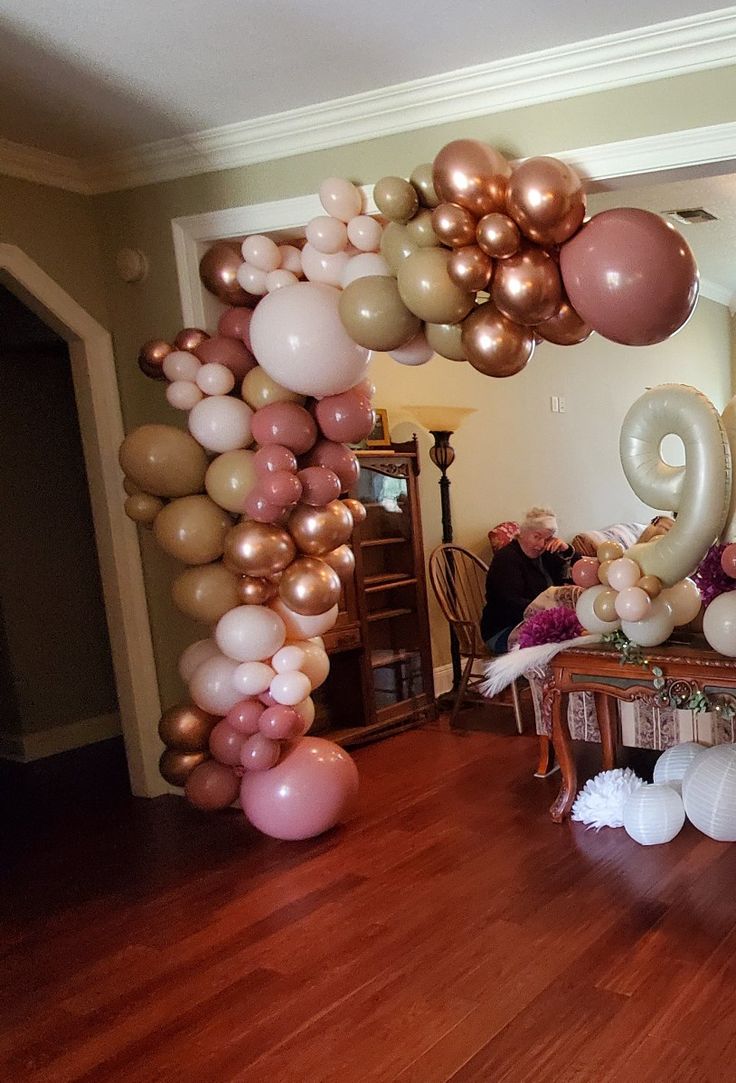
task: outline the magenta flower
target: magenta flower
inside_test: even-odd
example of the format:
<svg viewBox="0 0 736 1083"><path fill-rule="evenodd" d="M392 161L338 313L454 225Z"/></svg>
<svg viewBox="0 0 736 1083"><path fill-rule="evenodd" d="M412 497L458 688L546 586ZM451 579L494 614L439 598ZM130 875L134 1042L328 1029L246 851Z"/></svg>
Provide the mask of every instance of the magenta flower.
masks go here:
<svg viewBox="0 0 736 1083"><path fill-rule="evenodd" d="M521 648L555 642L563 642L581 635L583 630L574 610L564 606L557 606L549 609L539 611L528 618L525 622L520 632L518 641Z"/></svg>

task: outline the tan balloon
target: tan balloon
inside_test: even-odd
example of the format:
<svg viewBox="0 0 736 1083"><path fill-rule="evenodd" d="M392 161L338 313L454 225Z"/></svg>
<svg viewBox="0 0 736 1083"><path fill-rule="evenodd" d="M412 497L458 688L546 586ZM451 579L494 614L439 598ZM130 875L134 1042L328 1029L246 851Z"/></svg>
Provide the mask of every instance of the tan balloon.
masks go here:
<svg viewBox="0 0 736 1083"><path fill-rule="evenodd" d="M324 554L322 558L338 575L342 581L348 581L352 578L355 567L355 557L353 551L349 545L343 545Z"/></svg>
<svg viewBox="0 0 736 1083"><path fill-rule="evenodd" d="M602 562L609 562L621 558L624 554L624 546L619 542L611 539L603 541L597 548L596 555L597 559Z"/></svg>
<svg viewBox="0 0 736 1083"><path fill-rule="evenodd" d="M182 752L167 748L160 757L159 764L159 772L166 782L174 786L183 788L189 776L196 767L210 758L209 754L205 751L189 753Z"/></svg>
<svg viewBox="0 0 736 1083"><path fill-rule="evenodd" d="M485 253L493 258L504 259L516 253L521 245L521 237L519 229L515 222L509 216L496 212L483 216L478 223L476 234L477 243Z"/></svg>
<svg viewBox="0 0 736 1083"><path fill-rule="evenodd" d="M194 351L206 340L211 336L205 331L198 328L184 328L176 336L173 344L175 349L190 352Z"/></svg>
<svg viewBox="0 0 736 1083"><path fill-rule="evenodd" d="M278 594L278 582L263 578L248 576L240 576L237 581L237 588L239 604L265 605Z"/></svg>
<svg viewBox="0 0 736 1083"><path fill-rule="evenodd" d="M187 564L195 565L211 563L222 555L225 537L232 524L228 515L210 497L203 495L192 495L171 501L156 517L153 528L155 538L160 547L171 556Z"/></svg>
<svg viewBox="0 0 736 1083"><path fill-rule="evenodd" d="M126 514L135 522L146 525L150 525L164 506L163 501L159 498L143 492L139 492L129 496L124 505Z"/></svg>
<svg viewBox="0 0 736 1083"><path fill-rule="evenodd" d="M315 616L328 611L338 602L341 591L341 581L336 571L324 561L310 556L296 558L284 572L279 583L279 595L283 601L292 611L305 616Z"/></svg>
<svg viewBox="0 0 736 1083"><path fill-rule="evenodd" d="M487 288L493 271L493 261L476 245L471 245L467 247L457 249L450 255L447 266L449 276L454 283L463 289L469 291L483 290Z"/></svg>
<svg viewBox="0 0 736 1083"><path fill-rule="evenodd" d="M347 508L350 513L355 525L358 525L364 522L367 516L367 511L364 504L360 500L353 498L345 498L342 502L343 506Z"/></svg>
<svg viewBox="0 0 736 1083"><path fill-rule="evenodd" d="M222 508L232 513L243 514L245 505L245 499L256 484L255 452L244 449L223 452L211 462L205 477L206 490L211 499Z"/></svg>
<svg viewBox="0 0 736 1083"><path fill-rule="evenodd" d="M503 210L507 182L511 174L511 167L504 157L494 148L487 144L473 139L459 139L447 144L433 160L433 179L436 192L442 201L457 203L479 216L495 211Z"/></svg>
<svg viewBox="0 0 736 1083"><path fill-rule="evenodd" d="M235 526L229 531L225 539L224 560L226 566L239 575L246 575L258 578L269 578L287 567L296 556L296 546L288 532L275 524L265 524L247 520Z"/></svg>
<svg viewBox="0 0 736 1083"><path fill-rule="evenodd" d="M599 564L598 571L598 575L599 583L608 587L608 570L612 562L612 559L605 559Z"/></svg>
<svg viewBox="0 0 736 1083"><path fill-rule="evenodd" d="M374 187L373 197L377 207L382 214L391 221L403 223L411 219L416 213L419 207L419 200L416 190L410 182L396 176L387 176L379 180Z"/></svg>
<svg viewBox="0 0 736 1083"><path fill-rule="evenodd" d="M433 167L432 163L424 163L417 166L411 174L410 181L416 190L420 203L429 208L433 208L438 205L439 199L435 190L432 177L433 171Z"/></svg>
<svg viewBox="0 0 736 1083"><path fill-rule="evenodd" d="M498 262L496 266L491 291L492 298L498 309L511 320L526 326L532 326L550 318L558 312L562 301L562 283L557 263L542 249L527 246L514 255Z"/></svg>
<svg viewBox="0 0 736 1083"><path fill-rule="evenodd" d="M644 575L637 581L636 585L642 589L648 594L650 598L655 598L662 592L662 584L658 577L653 575Z"/></svg>
<svg viewBox="0 0 736 1083"><path fill-rule="evenodd" d="M353 519L350 511L340 500L334 500L323 507L310 507L306 505L299 505L290 517L288 527L299 551L312 556L320 556L348 542L354 527Z"/></svg>
<svg viewBox="0 0 736 1083"><path fill-rule="evenodd" d="M568 346L579 344L587 339L592 333L592 328L584 322L567 300L563 297L562 302L556 314L549 319L535 326L535 332L543 339L557 345Z"/></svg>
<svg viewBox="0 0 736 1083"><path fill-rule="evenodd" d="M207 466L207 458L204 450L190 434L172 426L159 424L148 424L136 429L126 437L120 448L119 459L123 471L139 489L159 497L180 497L203 491Z"/></svg>
<svg viewBox="0 0 736 1083"><path fill-rule="evenodd" d="M195 621L208 625L215 625L224 614L241 603L238 588L238 578L219 561L215 563L188 568L175 579L172 585L172 599L179 610Z"/></svg>
<svg viewBox="0 0 736 1083"><path fill-rule="evenodd" d="M240 244L236 242L223 241L215 244L205 253L200 262L199 269L200 278L206 289L227 305L253 307L259 299L243 290L237 279L237 272L243 261Z"/></svg>
<svg viewBox="0 0 736 1083"><path fill-rule="evenodd" d="M433 227L433 212L423 207L406 225L407 232L411 240L420 248L436 246L441 242Z"/></svg>
<svg viewBox="0 0 736 1083"><path fill-rule="evenodd" d="M474 215L465 208L453 203L442 203L435 208L432 214L433 229L437 237L445 244L455 248L463 247L474 243L476 235L476 220Z"/></svg>
<svg viewBox="0 0 736 1083"><path fill-rule="evenodd" d="M525 235L538 244L545 245L562 244L576 233L582 224L585 214L586 202L581 179L571 167L553 157L538 157L528 159L515 168L509 182L506 201L507 209Z"/></svg>
<svg viewBox="0 0 736 1083"><path fill-rule="evenodd" d="M611 589L607 589L597 594L593 602L593 611L600 620L608 622L614 622L618 620L618 615L615 608L615 604L617 592Z"/></svg>
<svg viewBox="0 0 736 1083"><path fill-rule="evenodd" d="M168 708L161 717L158 727L159 736L166 746L180 752L188 753L207 752L209 745L209 736L218 719L190 703L184 703Z"/></svg>
<svg viewBox="0 0 736 1083"><path fill-rule="evenodd" d="M445 248L427 248L418 250L402 262L398 270L397 279L400 297L409 310L422 320L432 323L458 323L470 312L474 304L474 296L455 284L449 276L447 266L450 254Z"/></svg>
<svg viewBox="0 0 736 1083"><path fill-rule="evenodd" d="M463 323L461 341L469 363L484 375L503 378L516 374L524 368L533 354L535 344L532 331L507 319L490 301L476 307Z"/></svg>
<svg viewBox="0 0 736 1083"><path fill-rule="evenodd" d="M255 410L276 402L295 402L302 405L306 397L284 387L271 378L262 367L256 366L248 372L243 380L241 393L244 401Z"/></svg>
<svg viewBox="0 0 736 1083"><path fill-rule="evenodd" d="M409 235L406 227L395 222L390 222L381 234L380 252L391 270L395 275L405 259L414 252L418 250L418 245Z"/></svg>
<svg viewBox="0 0 736 1083"><path fill-rule="evenodd" d="M165 380L166 378L163 372L163 363L166 357L172 350L172 346L164 340L148 340L140 349L138 356L138 364L143 373L150 378L158 380Z"/></svg>
<svg viewBox="0 0 736 1083"><path fill-rule="evenodd" d="M437 354L450 360L460 362L467 360L465 350L462 344L462 324L439 324L427 323L424 330L427 341Z"/></svg>
<svg viewBox="0 0 736 1083"><path fill-rule="evenodd" d="M411 340L420 330L421 320L406 307L401 298L396 279L389 276L366 276L353 281L342 292L339 299L339 314L343 325L353 341L370 350L386 351L398 348Z"/></svg>
<svg viewBox="0 0 736 1083"><path fill-rule="evenodd" d="M131 479L126 476L123 481L123 487L126 494L132 496L142 492L139 486L134 483Z"/></svg>

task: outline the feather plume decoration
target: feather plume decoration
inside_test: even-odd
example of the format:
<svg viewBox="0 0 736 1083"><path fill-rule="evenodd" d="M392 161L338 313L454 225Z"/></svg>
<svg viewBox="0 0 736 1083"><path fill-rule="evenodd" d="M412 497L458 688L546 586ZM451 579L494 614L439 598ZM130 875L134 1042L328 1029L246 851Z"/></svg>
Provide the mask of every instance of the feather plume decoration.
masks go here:
<svg viewBox="0 0 736 1083"><path fill-rule="evenodd" d="M551 661L557 653L572 647L583 646L601 642L603 636L589 634L558 642L548 643L517 649L493 659L485 668L485 678L480 686L480 690L485 697L492 698L514 681L529 671L543 667Z"/></svg>

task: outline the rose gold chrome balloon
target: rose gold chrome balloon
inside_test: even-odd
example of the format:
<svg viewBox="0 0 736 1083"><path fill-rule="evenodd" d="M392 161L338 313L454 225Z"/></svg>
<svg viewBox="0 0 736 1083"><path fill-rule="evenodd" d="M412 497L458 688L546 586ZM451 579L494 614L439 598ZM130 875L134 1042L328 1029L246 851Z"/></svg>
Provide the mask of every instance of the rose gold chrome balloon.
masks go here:
<svg viewBox="0 0 736 1083"><path fill-rule="evenodd" d="M477 307L463 323L462 341L469 363L483 374L496 377L506 377L516 374L526 366L534 351L534 340L532 331L507 319L490 301Z"/></svg>
<svg viewBox="0 0 736 1083"><path fill-rule="evenodd" d="M199 269L200 279L207 290L228 305L254 307L259 299L243 290L237 280L237 272L243 261L240 246L237 242L220 242L215 244L205 253L200 262Z"/></svg>
<svg viewBox="0 0 736 1083"><path fill-rule="evenodd" d="M195 767L209 759L209 754L204 751L189 753L181 752L167 748L160 757L159 764L159 771L164 780L172 785L183 788L187 779Z"/></svg>
<svg viewBox="0 0 736 1083"><path fill-rule="evenodd" d="M455 284L468 291L474 292L478 290L486 289L489 283L493 269L492 259L487 255L476 244L456 249L450 256L447 266L448 275Z"/></svg>
<svg viewBox="0 0 736 1083"><path fill-rule="evenodd" d="M209 736L218 718L189 703L176 705L166 710L160 719L158 728L159 736L166 746L179 752L192 753L207 751L209 746Z"/></svg>
<svg viewBox="0 0 736 1083"><path fill-rule="evenodd" d="M174 349L181 350L192 352L206 340L211 336L205 331L198 328L184 328L179 332L174 340Z"/></svg>
<svg viewBox="0 0 736 1083"><path fill-rule="evenodd" d="M503 209L507 182L511 174L511 167L504 157L490 145L474 139L460 139L447 144L433 160L433 181L438 197L445 202L458 204L478 216Z"/></svg>
<svg viewBox="0 0 736 1083"><path fill-rule="evenodd" d="M230 570L242 575L246 575L257 578L267 578L287 567L296 555L296 548L288 532L277 525L246 520L232 528L225 537L223 561Z"/></svg>
<svg viewBox="0 0 736 1083"><path fill-rule="evenodd" d="M278 592L278 584L267 579L248 576L241 576L237 582L237 591L240 604L265 605L275 597Z"/></svg>
<svg viewBox="0 0 736 1083"><path fill-rule="evenodd" d="M307 555L320 556L347 542L351 536L354 526L352 515L340 500L334 500L327 505L317 508L301 505L291 514L288 525L293 539L299 549Z"/></svg>
<svg viewBox="0 0 736 1083"><path fill-rule="evenodd" d="M562 284L557 264L546 252L533 246L526 246L515 255L497 263L491 291L492 299L501 313L516 322L530 327L550 318L559 310L562 299Z"/></svg>
<svg viewBox="0 0 736 1083"><path fill-rule="evenodd" d="M541 245L562 244L575 234L582 224L585 214L586 202L581 179L573 169L559 160L549 157L535 157L522 162L514 171L509 182L506 200L507 210L527 237Z"/></svg>
<svg viewBox="0 0 736 1083"><path fill-rule="evenodd" d="M341 590L341 581L336 571L324 561L310 556L298 557L284 572L279 583L279 594L284 603L293 611L305 616L315 616L328 611L338 602Z"/></svg>
<svg viewBox="0 0 736 1083"><path fill-rule="evenodd" d="M515 222L505 214L495 212L486 215L479 221L476 232L477 243L486 254L494 258L504 259L515 254L519 249L521 242L521 237L519 229Z"/></svg>
<svg viewBox="0 0 736 1083"><path fill-rule="evenodd" d="M350 580L353 574L355 566L355 559L353 551L349 545L344 544L331 551L324 554L321 558L336 571L341 580L345 581Z"/></svg>
<svg viewBox="0 0 736 1083"><path fill-rule="evenodd" d="M465 208L453 203L442 203L435 208L432 213L432 223L435 234L446 245L457 248L472 244L475 240L476 220L473 214Z"/></svg>
<svg viewBox="0 0 736 1083"><path fill-rule="evenodd" d="M163 372L163 363L167 355L172 352L172 346L163 340L149 340L141 346L138 357L138 363L141 370L148 378L159 380L165 380L166 378Z"/></svg>
<svg viewBox="0 0 736 1083"><path fill-rule="evenodd" d="M535 326L534 330L538 335L542 339L558 345L567 346L578 344L586 340L592 333L592 328L583 321L567 300L563 299L561 306L553 317Z"/></svg>
<svg viewBox="0 0 736 1083"><path fill-rule="evenodd" d="M367 510L360 500L352 498L347 498L342 501L343 506L347 508L350 513L355 525L359 525L360 523L364 522L367 516Z"/></svg>

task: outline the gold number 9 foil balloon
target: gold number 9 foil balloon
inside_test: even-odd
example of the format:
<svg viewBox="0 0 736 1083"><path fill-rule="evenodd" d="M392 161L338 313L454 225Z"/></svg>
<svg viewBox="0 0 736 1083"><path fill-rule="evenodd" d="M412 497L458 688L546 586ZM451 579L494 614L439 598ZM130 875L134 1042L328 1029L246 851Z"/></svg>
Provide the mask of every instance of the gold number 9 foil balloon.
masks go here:
<svg viewBox="0 0 736 1083"><path fill-rule="evenodd" d="M731 498L731 455L724 426L713 404L700 392L692 387L671 384L657 387L647 392L634 403L624 419L620 440L620 456L625 475L634 493L653 508L667 508L678 512L676 523L665 536L632 546L625 555L638 562L644 574L657 576L668 587L689 575L721 533L728 514ZM663 438L671 434L678 436L684 444L686 466L674 468L662 459L660 448Z"/></svg>

